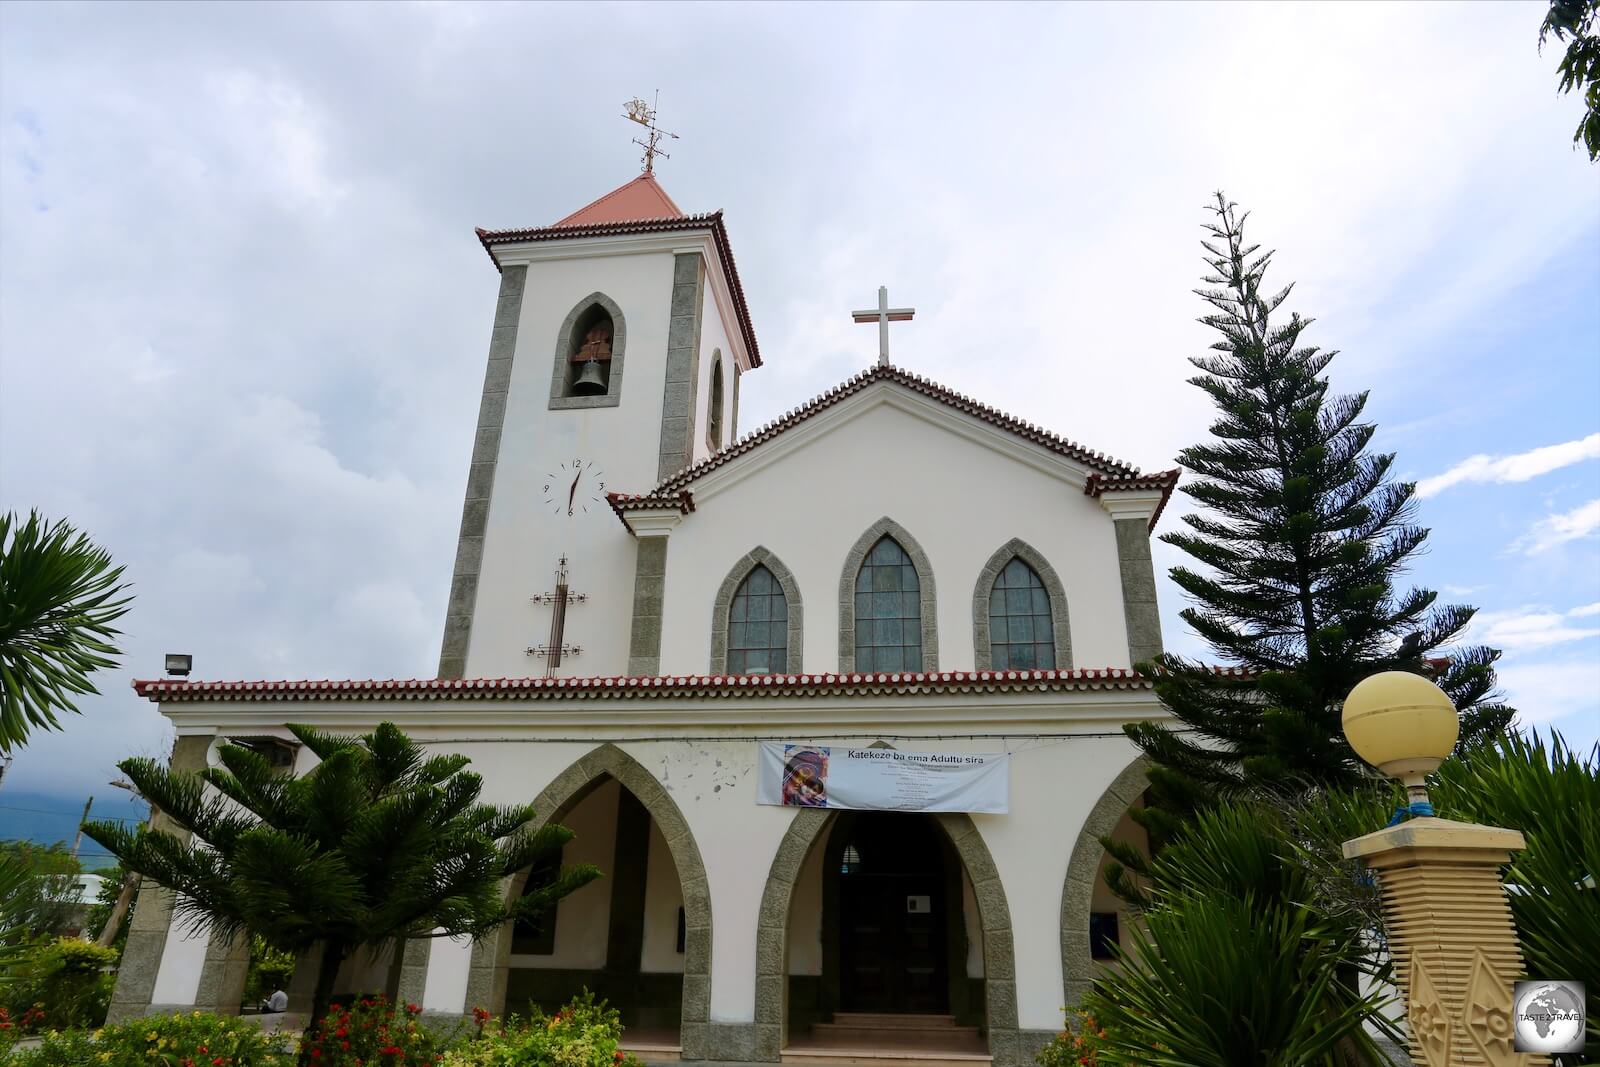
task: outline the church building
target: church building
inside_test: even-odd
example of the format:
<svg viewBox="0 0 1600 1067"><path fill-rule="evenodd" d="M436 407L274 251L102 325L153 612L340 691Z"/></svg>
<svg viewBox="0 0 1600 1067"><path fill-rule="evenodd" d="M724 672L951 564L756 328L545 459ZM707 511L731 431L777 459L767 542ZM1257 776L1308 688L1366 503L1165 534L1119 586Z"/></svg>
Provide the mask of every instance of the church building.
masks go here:
<svg viewBox="0 0 1600 1067"><path fill-rule="evenodd" d="M283 727L289 721L355 734L390 720L432 750L468 755L489 803L527 803L575 832L562 862L597 864L605 874L542 917L477 942L424 939L345 965L343 989L386 992L441 1017L557 1006L586 986L622 1010L628 1046L647 1059L817 1064L884 1057L938 1064L1029 1064L1130 924L1104 880L1103 834L1144 845L1128 811L1142 802L1146 767L1121 725L1167 715L1133 665L1162 650L1149 540L1178 472L1147 473L906 370L889 359L890 322L911 316L884 300L856 317L880 328L878 363L757 429L740 427L740 388L764 363L722 212L685 214L647 171L549 226L476 232L499 284L436 677L414 680L206 681L171 678L134 683L176 727L175 768L200 769L227 738L271 746L302 774L315 763ZM142 891L111 1017L181 1009L238 1010L249 946L194 936L172 918L164 889ZM290 1011L308 1004L316 961L300 961ZM532 869L504 887L521 894L552 874Z"/></svg>

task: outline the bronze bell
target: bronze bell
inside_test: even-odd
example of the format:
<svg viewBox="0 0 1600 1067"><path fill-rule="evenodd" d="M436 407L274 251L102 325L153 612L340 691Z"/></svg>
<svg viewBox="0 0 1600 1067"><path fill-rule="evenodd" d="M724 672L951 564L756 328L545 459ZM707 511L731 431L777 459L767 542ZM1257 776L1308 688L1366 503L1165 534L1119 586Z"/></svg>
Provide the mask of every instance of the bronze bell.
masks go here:
<svg viewBox="0 0 1600 1067"><path fill-rule="evenodd" d="M607 385L601 370L600 363L596 360L590 359L583 362L581 371L573 386L572 390L574 395L590 395L603 394L607 392Z"/></svg>

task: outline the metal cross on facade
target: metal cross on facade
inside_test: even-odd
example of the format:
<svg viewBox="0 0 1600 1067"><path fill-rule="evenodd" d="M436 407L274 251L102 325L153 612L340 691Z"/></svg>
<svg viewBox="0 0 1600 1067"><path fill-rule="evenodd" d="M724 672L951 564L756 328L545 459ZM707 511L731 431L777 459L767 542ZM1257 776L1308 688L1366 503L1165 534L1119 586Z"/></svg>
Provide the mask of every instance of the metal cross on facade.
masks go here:
<svg viewBox="0 0 1600 1067"><path fill-rule="evenodd" d="M878 305L876 309L859 310L852 313L854 321L858 323L868 323L877 322L879 329L880 350L879 359L879 366L889 366L889 358L888 323L894 321L910 321L914 315L914 308L888 308L887 286L880 286L878 292Z"/></svg>
<svg viewBox="0 0 1600 1067"><path fill-rule="evenodd" d="M573 603L584 603L588 598L587 594L571 592L568 585L567 559L563 555L559 561L554 592L537 594L529 598L535 604L552 604L553 610L549 639L546 644L533 646L526 650L528 655L546 658L545 677L553 676L555 669L560 666L563 655L576 656L582 653L582 647L564 644L564 625L567 606Z"/></svg>

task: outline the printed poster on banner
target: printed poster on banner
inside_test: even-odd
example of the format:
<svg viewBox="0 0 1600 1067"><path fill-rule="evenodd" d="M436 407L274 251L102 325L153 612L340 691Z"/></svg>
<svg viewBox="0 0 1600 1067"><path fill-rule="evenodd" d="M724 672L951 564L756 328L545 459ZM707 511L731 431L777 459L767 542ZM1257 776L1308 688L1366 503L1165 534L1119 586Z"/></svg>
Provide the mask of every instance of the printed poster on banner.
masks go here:
<svg viewBox="0 0 1600 1067"><path fill-rule="evenodd" d="M924 753L803 743L761 742L757 802L770 805L843 809L924 812L1008 813L1010 754Z"/></svg>

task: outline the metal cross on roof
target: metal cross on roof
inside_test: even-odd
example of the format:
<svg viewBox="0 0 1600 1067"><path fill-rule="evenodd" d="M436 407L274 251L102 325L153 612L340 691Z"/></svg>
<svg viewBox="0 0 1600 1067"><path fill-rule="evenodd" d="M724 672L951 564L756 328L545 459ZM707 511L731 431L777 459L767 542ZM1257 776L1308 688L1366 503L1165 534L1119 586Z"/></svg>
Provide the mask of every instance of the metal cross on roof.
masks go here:
<svg viewBox="0 0 1600 1067"><path fill-rule="evenodd" d="M910 321L914 315L915 308L888 308L887 286L880 286L878 292L878 305L876 309L859 310L852 313L854 321L858 323L878 322L879 330L880 349L879 358L879 366L889 366L889 358L888 323L894 321Z"/></svg>

